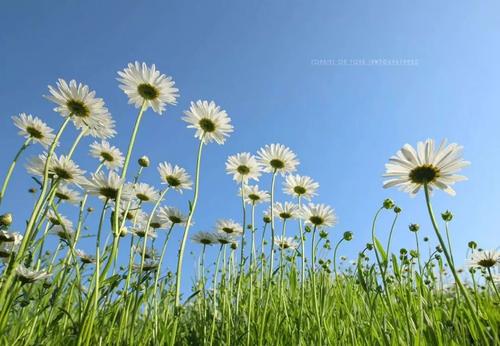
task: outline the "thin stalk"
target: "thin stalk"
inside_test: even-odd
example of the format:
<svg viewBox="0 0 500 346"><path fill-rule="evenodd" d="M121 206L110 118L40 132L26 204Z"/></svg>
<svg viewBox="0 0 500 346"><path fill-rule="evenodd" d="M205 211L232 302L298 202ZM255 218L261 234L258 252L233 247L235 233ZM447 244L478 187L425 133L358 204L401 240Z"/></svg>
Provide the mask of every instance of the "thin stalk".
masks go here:
<svg viewBox="0 0 500 346"><path fill-rule="evenodd" d="M6 190L8 186L11 176L17 163L17 161L24 150L29 146L31 141L31 137L30 137L25 140L25 141L21 147L16 154L8 170L4 181L2 187L0 194L0 206L2 202L5 196Z"/></svg>

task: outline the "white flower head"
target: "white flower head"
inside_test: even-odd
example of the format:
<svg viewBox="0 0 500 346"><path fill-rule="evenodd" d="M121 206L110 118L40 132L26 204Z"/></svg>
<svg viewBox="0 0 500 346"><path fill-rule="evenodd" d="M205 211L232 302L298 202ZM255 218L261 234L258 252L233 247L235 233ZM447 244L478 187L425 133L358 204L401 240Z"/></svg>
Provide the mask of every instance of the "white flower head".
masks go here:
<svg viewBox="0 0 500 346"><path fill-rule="evenodd" d="M159 163L158 169L162 182L165 184L181 193L185 189L192 189L192 182L189 175L184 168L182 168L176 165L174 166L167 162Z"/></svg>
<svg viewBox="0 0 500 346"><path fill-rule="evenodd" d="M122 167L124 162L124 158L120 150L114 146L111 146L108 141L103 140L100 142L95 142L90 145L90 155L95 158L102 162L108 169L113 170Z"/></svg>
<svg viewBox="0 0 500 346"><path fill-rule="evenodd" d="M166 220L162 215L160 215L159 211L156 211L152 216L152 218L150 214L144 213L141 215L141 219L139 221L140 224L145 225L149 222L149 227L155 230L160 229L165 229L169 227L170 226L170 222L167 218Z"/></svg>
<svg viewBox="0 0 500 346"><path fill-rule="evenodd" d="M331 207L324 204L316 204L310 203L306 206L303 206L300 212L300 216L305 222L307 224L317 227L333 227L337 222L337 218L334 211Z"/></svg>
<svg viewBox="0 0 500 346"><path fill-rule="evenodd" d="M50 229L50 233L59 237L61 241L68 242L72 242L75 237L75 234L73 229L65 226L68 226L63 224L57 224L59 225L55 225Z"/></svg>
<svg viewBox="0 0 500 346"><path fill-rule="evenodd" d="M155 249L154 248L150 248L146 247L144 250L143 244L134 244L132 247L132 252L137 254L141 256L144 254L144 258L149 259L155 259L158 257Z"/></svg>
<svg viewBox="0 0 500 346"><path fill-rule="evenodd" d="M500 265L500 251L494 250L485 250L481 251L475 251L467 262L470 267L483 268L489 268L494 267Z"/></svg>
<svg viewBox="0 0 500 346"><path fill-rule="evenodd" d="M68 230L73 230L73 222L64 216L57 213L52 209L49 209L47 213L47 218L49 222L53 225L61 225Z"/></svg>
<svg viewBox="0 0 500 346"><path fill-rule="evenodd" d="M91 135L98 135L104 124L108 128L105 133L113 132L114 123L111 119L111 116L102 99L95 97L95 91L90 90L88 86L81 83L77 83L75 80L71 80L69 84L63 79L59 79L56 88L49 86L49 91L51 95L45 97L58 105L53 109L64 117L70 116L76 128L84 130L89 130Z"/></svg>
<svg viewBox="0 0 500 346"><path fill-rule="evenodd" d="M86 253L82 250L78 249L75 250L75 255L80 258L81 262L84 264L91 264L96 263L96 259L92 256Z"/></svg>
<svg viewBox="0 0 500 346"><path fill-rule="evenodd" d="M52 275L47 272L48 271L42 270L38 271L29 269L27 268L22 264L21 263L16 270L16 275L19 280L23 283L25 284L29 283L33 283L37 281L46 279Z"/></svg>
<svg viewBox="0 0 500 346"><path fill-rule="evenodd" d="M245 185L242 192L240 190L240 196L243 192L245 203L255 205L266 202L270 200L270 195L268 191L263 190L259 190L259 186L257 185Z"/></svg>
<svg viewBox="0 0 500 346"><path fill-rule="evenodd" d="M68 183L74 183L78 184L82 182L84 178L85 171L79 168L77 164L68 157L64 155L58 156L54 154L51 158L51 160L49 168L52 174L58 178Z"/></svg>
<svg viewBox="0 0 500 346"><path fill-rule="evenodd" d="M136 198L142 202L149 202L153 203L157 201L160 197L160 193L153 187L150 185L146 183L137 183L133 184L130 184L129 187L135 197Z"/></svg>
<svg viewBox="0 0 500 346"><path fill-rule="evenodd" d="M133 235L135 235L141 238L144 238L147 234L147 238L150 239L157 238L157 233L155 229L151 227L146 227L146 223L140 223L133 227L132 227L131 231Z"/></svg>
<svg viewBox="0 0 500 346"><path fill-rule="evenodd" d="M20 233L14 232L0 231L0 259L8 259L12 254L17 252L22 241L23 237Z"/></svg>
<svg viewBox="0 0 500 346"><path fill-rule="evenodd" d="M276 172L283 175L294 172L299 162L295 154L287 147L281 144L271 144L261 148L258 152L258 162L262 167L265 172L272 173Z"/></svg>
<svg viewBox="0 0 500 346"><path fill-rule="evenodd" d="M386 170L384 177L390 178L384 182L384 188L396 186L402 191L415 195L419 191L422 186L427 185L430 191L435 187L440 189L453 196L457 193L450 187L455 183L461 181L466 180L466 177L455 174L461 169L469 165L470 163L462 159L462 147L455 143L449 144L444 140L437 149L433 139L428 139L424 142L418 142L416 151L411 145L406 144L393 156L385 166Z"/></svg>
<svg viewBox="0 0 500 346"><path fill-rule="evenodd" d="M55 196L57 198L62 201L64 201L73 204L79 204L81 200L81 196L79 192L70 188L69 188L67 184L59 184L56 191Z"/></svg>
<svg viewBox="0 0 500 346"><path fill-rule="evenodd" d="M129 63L127 68L118 72L119 78L116 79L123 84L119 86L129 98L129 104L134 104L136 108L140 108L144 103L147 108L151 107L156 113L161 114L165 111L166 105L175 105L179 90L174 87L175 83L170 77L160 73L154 64L149 67L144 63L140 64L137 60L135 63Z"/></svg>
<svg viewBox="0 0 500 346"><path fill-rule="evenodd" d="M283 220L291 219L299 217L299 206L296 204L290 202L286 202L283 204L279 202L276 202L273 207L273 214L278 216Z"/></svg>
<svg viewBox="0 0 500 346"><path fill-rule="evenodd" d="M222 232L217 232L213 233L213 236L218 243L222 245L235 244L237 244L237 241L234 235Z"/></svg>
<svg viewBox="0 0 500 346"><path fill-rule="evenodd" d="M183 225L187 222L188 216L183 214L180 210L174 207L160 207L157 213L158 217L161 219L166 223Z"/></svg>
<svg viewBox="0 0 500 346"><path fill-rule="evenodd" d="M316 192L319 187L318 183L308 176L292 175L287 175L283 184L284 185L283 192L286 194L297 197L302 197L309 200L317 194Z"/></svg>
<svg viewBox="0 0 500 346"><path fill-rule="evenodd" d="M234 180L240 183L247 183L251 178L258 181L259 176L261 175L260 168L255 157L249 153L245 152L229 156L226 162L226 168L227 174L232 174Z"/></svg>
<svg viewBox="0 0 500 346"><path fill-rule="evenodd" d="M227 219L221 219L216 222L216 231L220 233L231 234L229 235L235 236L242 235L243 231L242 226L238 223L237 223L230 219L226 220Z"/></svg>
<svg viewBox="0 0 500 346"><path fill-rule="evenodd" d="M124 185L124 180L119 177L118 174L113 171L109 171L108 175L101 171L100 172L91 174L91 179L86 182L87 183L82 184L89 194L97 196L104 200L112 200L116 199L119 190L122 185ZM130 190L126 184L122 189L122 193L121 200L124 201L130 199L131 195Z"/></svg>
<svg viewBox="0 0 500 346"><path fill-rule="evenodd" d="M294 250L298 248L299 244L291 237L287 237L277 236L278 237L274 237L274 242L278 247L281 250L292 249Z"/></svg>
<svg viewBox="0 0 500 346"><path fill-rule="evenodd" d="M212 245L218 242L216 238L213 233L207 232L196 232L191 238L193 242L204 245Z"/></svg>
<svg viewBox="0 0 500 346"><path fill-rule="evenodd" d="M29 174L40 177L44 177L44 172L45 166L47 159L47 153L45 152L43 153L38 155L38 156L30 158L26 164L26 168ZM53 177L53 173L50 172L50 162L49 164L49 178Z"/></svg>
<svg viewBox="0 0 500 346"><path fill-rule="evenodd" d="M31 138L32 142L39 143L46 149L54 140L55 136L53 133L53 129L46 125L43 121L36 117L34 117L30 114L21 113L19 116L13 116L12 118L15 126L21 130L17 133L26 138Z"/></svg>
<svg viewBox="0 0 500 346"><path fill-rule="evenodd" d="M198 100L196 103L192 102L189 110L185 111L184 114L183 120L190 124L186 127L196 129L195 137L203 141L204 145L213 141L219 144L224 144L225 140L233 130L233 126L230 124L231 120L225 111L220 109L213 101L204 101Z"/></svg>

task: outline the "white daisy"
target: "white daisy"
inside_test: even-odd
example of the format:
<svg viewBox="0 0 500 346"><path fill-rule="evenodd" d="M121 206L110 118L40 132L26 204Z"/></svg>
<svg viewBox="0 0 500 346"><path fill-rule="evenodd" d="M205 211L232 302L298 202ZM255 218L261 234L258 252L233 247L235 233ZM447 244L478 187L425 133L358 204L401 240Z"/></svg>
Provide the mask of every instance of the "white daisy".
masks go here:
<svg viewBox="0 0 500 346"><path fill-rule="evenodd" d="M78 184L83 181L85 172L84 170L80 169L78 165L68 157L63 155L58 157L54 154L51 159L50 168L51 173L52 173L60 179L66 182L72 182Z"/></svg>
<svg viewBox="0 0 500 346"><path fill-rule="evenodd" d="M316 204L310 203L306 206L303 206L301 212L300 210L300 215L303 220L305 220L305 223L311 225L318 227L330 227L334 226L337 222L337 218L332 208L324 204Z"/></svg>
<svg viewBox="0 0 500 346"><path fill-rule="evenodd" d="M187 222L188 216L183 214L180 210L174 207L160 207L157 213L159 218L171 224L184 224Z"/></svg>
<svg viewBox="0 0 500 346"><path fill-rule="evenodd" d="M43 270L37 271L26 268L22 263L16 270L16 275L19 280L23 283L25 284L29 283L33 283L40 280L43 280L51 276L47 271Z"/></svg>
<svg viewBox="0 0 500 346"><path fill-rule="evenodd" d="M144 258L149 259L154 259L158 257L154 248L147 248L147 246L144 252ZM143 252L144 249L142 244L137 244L139 245L133 245L132 248L132 252L141 256L142 256Z"/></svg>
<svg viewBox="0 0 500 346"><path fill-rule="evenodd" d="M213 233L207 232L199 232L195 234L194 234L191 238L193 242L204 245L212 245L218 241L215 237Z"/></svg>
<svg viewBox="0 0 500 346"><path fill-rule="evenodd" d="M155 229L151 227L147 227L146 228L145 223L140 223L133 227L132 227L131 231L133 235L135 235L141 238L145 237L147 232L147 238L150 239L157 238L157 233Z"/></svg>
<svg viewBox="0 0 500 346"><path fill-rule="evenodd" d="M266 146L258 151L258 162L262 167L265 172L272 173L276 172L282 175L296 171L296 167L299 163L295 154L288 148L281 144L271 144Z"/></svg>
<svg viewBox="0 0 500 346"><path fill-rule="evenodd" d="M139 221L142 225L146 225L149 221L149 228L150 227L156 230L157 229L165 229L169 227L170 225L170 221L161 216L158 211L152 216L150 222L149 220L150 216L150 214L145 213L141 215L141 219Z"/></svg>
<svg viewBox="0 0 500 346"><path fill-rule="evenodd" d="M96 263L96 259L92 256L86 253L83 250L77 249L75 251L76 256L80 258L81 262L84 264L91 264Z"/></svg>
<svg viewBox="0 0 500 346"><path fill-rule="evenodd" d="M88 86L81 83L77 83L75 80L71 80L69 84L63 79L59 79L57 83L57 88L49 86L50 95L45 97L58 105L54 110L59 113L64 117L72 116L70 117L77 129L92 129L90 130L100 129L104 125L109 126L113 124L110 121L110 114L105 106L104 101L100 98L95 98L95 91L91 91Z"/></svg>
<svg viewBox="0 0 500 346"><path fill-rule="evenodd" d="M252 204L256 205L260 203L266 202L270 200L270 195L268 191L260 190L259 189L258 185L252 185L254 186L246 185L243 188L243 193L244 199L246 204ZM241 192L240 190L240 194L241 196Z"/></svg>
<svg viewBox="0 0 500 346"><path fill-rule="evenodd" d="M298 248L299 244L291 237L287 237L277 236L278 237L274 237L274 242L278 247L280 250L293 249L294 250Z"/></svg>
<svg viewBox="0 0 500 346"><path fill-rule="evenodd" d="M411 195L415 195L423 185L427 185L430 191L435 187L439 188L451 195L455 195L455 191L451 187L455 182L466 180L466 177L454 174L471 163L461 159L462 147L455 143L447 145L446 141L442 141L440 146L436 149L434 140L429 139L424 142L418 142L416 151L410 144L405 144L394 156L390 158L390 162L385 165L386 169L384 176L390 178L384 182L384 188L396 186L401 190Z"/></svg>
<svg viewBox="0 0 500 346"><path fill-rule="evenodd" d="M83 184L83 186L89 194L97 196L104 200L112 200L116 199L118 192L119 188L124 184L124 179L119 178L118 174L113 171L109 171L108 175L101 171L97 173L93 173L90 180ZM126 184L122 190L121 200L124 201L128 200L130 197L130 192Z"/></svg>
<svg viewBox="0 0 500 346"><path fill-rule="evenodd" d="M145 261L142 266L142 271L144 272L155 271L158 269L159 265L159 263L157 262L149 261ZM132 269L135 271L141 271L141 264L137 264L135 263L133 264L132 265Z"/></svg>
<svg viewBox="0 0 500 346"><path fill-rule="evenodd" d="M0 232L0 243L7 242L9 242L20 243L20 242L23 238L24 237L20 234L16 232L10 232L2 230Z"/></svg>
<svg viewBox="0 0 500 346"><path fill-rule="evenodd" d="M135 197L142 202L150 202L154 203L155 202L160 198L160 194L155 188L150 185L146 183L137 183L135 184L130 184L129 187Z"/></svg>
<svg viewBox="0 0 500 346"><path fill-rule="evenodd" d="M130 199L132 200L121 200L120 205L120 214L123 219L124 216L128 220L140 220L143 218L143 214L145 214L141 209L138 201L134 199ZM124 215L125 213L127 211L126 215Z"/></svg>
<svg viewBox="0 0 500 346"><path fill-rule="evenodd" d="M54 235L56 235L63 241L68 242L72 242L75 237L75 234L72 228L69 228L60 224L59 225L55 225L50 229L50 233Z"/></svg>
<svg viewBox="0 0 500 346"><path fill-rule="evenodd" d="M249 153L245 152L229 156L226 162L226 168L227 174L232 174L234 180L240 183L248 183L248 179L253 179L258 181L259 176L261 175L260 168L255 157Z"/></svg>
<svg viewBox="0 0 500 346"><path fill-rule="evenodd" d="M273 207L273 213L278 216L283 220L300 217L299 216L299 206L295 204L290 202L286 202L283 204L279 202L276 202Z"/></svg>
<svg viewBox="0 0 500 346"><path fill-rule="evenodd" d="M489 268L500 265L500 251L492 250L486 250L482 251L475 251L471 256L467 263L472 267L485 268Z"/></svg>
<svg viewBox="0 0 500 346"><path fill-rule="evenodd" d="M0 231L0 258L4 259L8 259L13 253L17 253L17 251L22 241L23 237L22 235L16 232L12 232Z"/></svg>
<svg viewBox="0 0 500 346"><path fill-rule="evenodd" d="M160 114L165 110L166 104L175 105L179 90L174 87L175 83L170 77L160 73L154 64L149 68L145 63L140 64L137 60L134 64L129 63L127 68L118 72L119 78L116 79L123 84L119 86L129 98L129 104L134 104L136 108L140 108L145 101L146 108L151 107L156 113Z"/></svg>
<svg viewBox="0 0 500 346"><path fill-rule="evenodd" d="M19 114L19 116L13 116L12 118L15 126L21 130L17 133L26 138L31 138L32 142L40 143L43 147L47 148L54 140L55 136L53 133L53 129L48 126L42 121L38 118L24 113Z"/></svg>
<svg viewBox="0 0 500 346"><path fill-rule="evenodd" d="M79 192L70 188L69 188L67 184L59 184L56 191L55 195L59 200L71 203L72 204L78 204L81 200L81 196Z"/></svg>
<svg viewBox="0 0 500 346"><path fill-rule="evenodd" d="M241 235L243 232L242 226L232 220L228 219L229 220L221 219L217 221L216 226L216 231L220 233L224 233L229 234L234 236Z"/></svg>
<svg viewBox="0 0 500 346"><path fill-rule="evenodd" d="M225 140L233 130L233 127L230 123L231 120L225 111L220 109L213 101L202 101L200 100L195 103L191 102L190 109L184 112L186 116L182 119L190 124L188 128L196 129L195 137L203 141L204 145L213 141L219 144L224 144Z"/></svg>
<svg viewBox="0 0 500 346"><path fill-rule="evenodd" d="M114 170L118 168L123 166L124 158L120 150L114 146L111 146L108 141L103 140L100 142L95 142L90 145L90 155L95 158L99 159L108 169Z"/></svg>
<svg viewBox="0 0 500 346"><path fill-rule="evenodd" d="M316 192L320 185L311 178L307 176L293 175L289 175L285 177L283 192L286 194L291 195L297 197L302 197L308 200L310 200L313 196L317 195Z"/></svg>
<svg viewBox="0 0 500 346"><path fill-rule="evenodd" d="M263 211L263 219L262 219L265 224L267 224L271 222L271 212L269 207L267 210Z"/></svg>
<svg viewBox="0 0 500 346"><path fill-rule="evenodd" d="M182 168L176 165L174 166L166 162L164 162L159 164L158 168L157 168L163 183L176 190L181 193L185 189L192 189L192 182L189 175L184 168Z"/></svg>
<svg viewBox="0 0 500 346"><path fill-rule="evenodd" d="M214 238L219 244L223 245L232 244L237 244L237 240L235 239L234 235L226 233L216 232L212 234Z"/></svg>
<svg viewBox="0 0 500 346"><path fill-rule="evenodd" d="M73 225L72 221L65 217L65 216L58 214L51 209L47 211L47 220L53 225L59 225L64 226L67 230L71 230L73 229Z"/></svg>

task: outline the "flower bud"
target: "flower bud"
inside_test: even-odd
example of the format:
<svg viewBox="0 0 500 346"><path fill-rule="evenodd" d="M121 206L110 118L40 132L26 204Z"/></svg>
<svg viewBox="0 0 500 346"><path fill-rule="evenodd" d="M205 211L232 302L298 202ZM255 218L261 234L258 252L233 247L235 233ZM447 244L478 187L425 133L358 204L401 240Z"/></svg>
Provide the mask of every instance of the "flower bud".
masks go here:
<svg viewBox="0 0 500 346"><path fill-rule="evenodd" d="M429 240L429 238L428 237L424 237L423 240L424 242L428 242Z"/></svg>
<svg viewBox="0 0 500 346"><path fill-rule="evenodd" d="M349 231L345 232L344 231L343 238L343 239L347 241L351 241L353 237L353 233Z"/></svg>
<svg viewBox="0 0 500 346"><path fill-rule="evenodd" d="M2 215L0 215L0 226L9 226L12 224L13 218L11 213L6 213Z"/></svg>
<svg viewBox="0 0 500 346"><path fill-rule="evenodd" d="M371 251L372 249L373 251L373 244L371 243L367 243L366 246L367 250Z"/></svg>
<svg viewBox="0 0 500 346"><path fill-rule="evenodd" d="M468 243L468 247L471 249L476 249L477 247L477 243L473 241L471 241Z"/></svg>
<svg viewBox="0 0 500 346"><path fill-rule="evenodd" d="M446 210L445 212L441 214L442 219L446 222L448 222L452 220L453 219L453 215L450 211Z"/></svg>
<svg viewBox="0 0 500 346"><path fill-rule="evenodd" d="M28 192L32 194L35 194L37 191L37 189L32 187L33 188L29 188Z"/></svg>
<svg viewBox="0 0 500 346"><path fill-rule="evenodd" d="M324 230L321 230L319 234L320 238L324 239L328 237L328 232Z"/></svg>
<svg viewBox="0 0 500 346"><path fill-rule="evenodd" d="M420 227L419 226L418 224L410 224L409 226L409 230L412 232L418 232Z"/></svg>
<svg viewBox="0 0 500 346"><path fill-rule="evenodd" d="M400 207L396 206L395 205L394 209L393 209L396 214L397 214L401 213L402 209Z"/></svg>
<svg viewBox="0 0 500 346"><path fill-rule="evenodd" d="M140 166L145 168L149 166L150 165L150 161L148 157L147 156L143 156L138 159L138 162Z"/></svg>
<svg viewBox="0 0 500 346"><path fill-rule="evenodd" d="M394 202L390 199L388 198L383 201L383 208L388 209L393 209L394 207Z"/></svg>

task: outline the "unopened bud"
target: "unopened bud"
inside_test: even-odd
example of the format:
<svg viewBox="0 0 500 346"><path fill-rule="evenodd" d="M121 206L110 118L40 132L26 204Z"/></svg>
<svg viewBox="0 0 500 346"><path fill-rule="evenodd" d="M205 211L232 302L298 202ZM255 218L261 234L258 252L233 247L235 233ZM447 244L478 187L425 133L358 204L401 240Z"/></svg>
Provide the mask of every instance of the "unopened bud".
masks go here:
<svg viewBox="0 0 500 346"><path fill-rule="evenodd" d="M141 167L148 167L150 165L150 161L148 157L146 156L141 156L143 157L139 158L138 162Z"/></svg>
<svg viewBox="0 0 500 346"><path fill-rule="evenodd" d="M390 199L388 198L383 201L383 207L386 209L393 209L394 207L394 202Z"/></svg>
<svg viewBox="0 0 500 346"><path fill-rule="evenodd" d="M6 213L0 216L0 226L9 226L12 224L13 218L11 213Z"/></svg>
<svg viewBox="0 0 500 346"><path fill-rule="evenodd" d="M343 239L347 241L351 241L353 237L353 232L347 231L348 232L344 232L343 237Z"/></svg>
<svg viewBox="0 0 500 346"><path fill-rule="evenodd" d="M418 224L410 224L409 226L409 230L412 232L418 232L420 227Z"/></svg>

